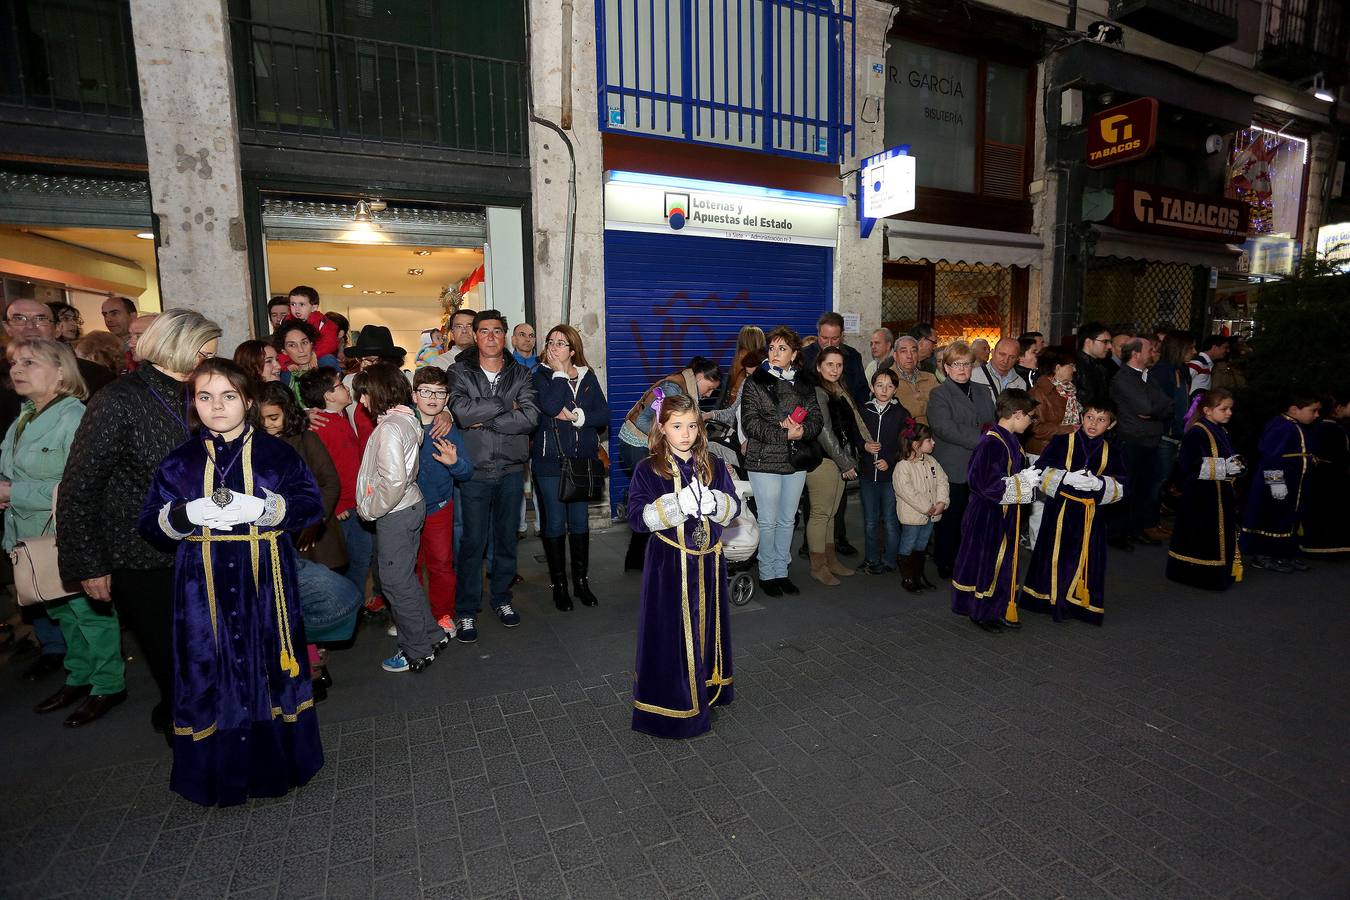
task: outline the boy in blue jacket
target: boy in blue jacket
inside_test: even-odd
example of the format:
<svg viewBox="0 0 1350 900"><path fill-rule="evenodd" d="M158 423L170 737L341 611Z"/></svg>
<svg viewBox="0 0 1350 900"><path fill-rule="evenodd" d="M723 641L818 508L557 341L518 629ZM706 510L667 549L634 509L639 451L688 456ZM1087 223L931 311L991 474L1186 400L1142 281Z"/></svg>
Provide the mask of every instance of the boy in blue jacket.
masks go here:
<svg viewBox="0 0 1350 900"><path fill-rule="evenodd" d="M424 432L420 453L417 483L426 503L426 517L420 540L416 569L424 581L433 617L449 637L456 635L455 616L456 580L453 546L454 508L454 483L470 479L475 471L458 427L454 427L442 438L432 438L431 433L438 415L447 407L449 390L447 372L435 366L426 366L417 370L413 383L413 394Z"/></svg>

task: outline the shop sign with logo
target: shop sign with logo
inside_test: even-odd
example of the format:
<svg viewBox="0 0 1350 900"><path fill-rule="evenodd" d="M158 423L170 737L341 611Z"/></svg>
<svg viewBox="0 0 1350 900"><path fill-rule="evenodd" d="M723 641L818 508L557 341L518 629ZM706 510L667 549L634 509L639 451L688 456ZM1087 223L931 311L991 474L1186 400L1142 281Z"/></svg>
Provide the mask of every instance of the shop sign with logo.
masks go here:
<svg viewBox="0 0 1350 900"><path fill-rule="evenodd" d="M1317 252L1318 256L1328 261L1339 265L1343 268L1350 268L1350 221L1322 226L1318 229Z"/></svg>
<svg viewBox="0 0 1350 900"><path fill-rule="evenodd" d="M1115 187L1111 225L1135 231L1201 240L1228 242L1247 238L1249 207L1244 203L1219 196L1201 194L1158 186L1118 181Z"/></svg>
<svg viewBox="0 0 1350 900"><path fill-rule="evenodd" d="M1294 239L1280 236L1261 236L1252 236L1242 245L1243 251L1239 259L1238 271L1255 275L1288 275L1292 273L1297 253L1297 243Z"/></svg>
<svg viewBox="0 0 1350 900"><path fill-rule="evenodd" d="M1158 103L1155 98L1142 98L1097 112L1089 119L1087 137L1087 167L1102 168L1142 158L1152 151L1156 142Z"/></svg>
<svg viewBox="0 0 1350 900"><path fill-rule="evenodd" d="M656 176L647 176L656 183L640 183L615 178L629 173L612 173L605 187L605 227L611 229L833 247L837 242L838 214L845 198L727 184L724 191L706 187L714 182L681 182Z"/></svg>

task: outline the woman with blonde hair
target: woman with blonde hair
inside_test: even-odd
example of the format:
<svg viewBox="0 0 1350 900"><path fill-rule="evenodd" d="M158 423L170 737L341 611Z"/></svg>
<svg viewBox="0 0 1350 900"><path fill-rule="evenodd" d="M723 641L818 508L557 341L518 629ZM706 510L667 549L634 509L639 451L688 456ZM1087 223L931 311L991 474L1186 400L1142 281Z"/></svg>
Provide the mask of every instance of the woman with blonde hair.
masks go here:
<svg viewBox="0 0 1350 900"><path fill-rule="evenodd" d="M0 442L0 505L4 510L3 550L10 552L18 541L50 533L53 525L53 499L77 428L85 411L86 386L80 375L75 356L67 344L47 339L18 339L6 349L14 389L23 400L22 411ZM63 653L67 678L62 688L33 707L38 714L53 712L85 700L64 722L69 728L93 722L125 699L124 663L121 655L119 622L114 612L95 608L86 597L76 596L36 607L33 628L43 645L43 655ZM58 641L49 641L50 630L55 628Z"/></svg>
<svg viewBox="0 0 1350 900"><path fill-rule="evenodd" d="M74 436L58 499L58 548L62 578L80 582L88 599L105 604L111 601L132 630L160 691L160 700L151 714L152 725L171 740L173 588L174 557L149 544L136 529L140 510L160 462L191 435L185 383L198 364L215 355L221 327L193 310L173 309L160 314L139 338L137 350L142 362L135 371L105 387L92 400Z"/></svg>
<svg viewBox="0 0 1350 900"><path fill-rule="evenodd" d="M961 542L961 523L970 494L966 478L971 457L985 430L996 423L994 394L989 386L970 381L975 357L969 345L962 341L956 341L946 347L941 356L941 364L947 378L930 393L927 409L928 424L935 440L934 458L946 474L949 482L950 505L934 528L935 560L940 578L950 578Z"/></svg>

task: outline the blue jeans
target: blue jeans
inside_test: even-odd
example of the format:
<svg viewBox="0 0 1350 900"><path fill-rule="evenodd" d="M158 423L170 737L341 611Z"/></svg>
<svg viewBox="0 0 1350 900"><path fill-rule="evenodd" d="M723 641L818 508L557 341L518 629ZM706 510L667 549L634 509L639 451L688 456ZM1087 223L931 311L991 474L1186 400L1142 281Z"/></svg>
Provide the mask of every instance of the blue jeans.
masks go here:
<svg viewBox="0 0 1350 900"><path fill-rule="evenodd" d="M339 522L343 534L348 561L344 575L356 588L363 603L365 599L366 583L373 555L374 541L373 525L362 522L355 509L351 509L346 519Z"/></svg>
<svg viewBox="0 0 1350 900"><path fill-rule="evenodd" d="M922 525L901 525L901 532L899 550L899 555L903 557L915 552L926 550L934 528L932 522Z"/></svg>
<svg viewBox="0 0 1350 900"><path fill-rule="evenodd" d="M565 503L558 499L561 475L534 475L536 509L542 513L541 536L549 538L558 538L568 534L584 534L588 532L588 505L585 501Z"/></svg>
<svg viewBox="0 0 1350 900"><path fill-rule="evenodd" d="M806 479L806 472L796 472L790 475L750 472L749 477L755 500L760 529L758 563L760 580L787 578L790 561L794 518Z"/></svg>
<svg viewBox="0 0 1350 900"><path fill-rule="evenodd" d="M863 508L865 529L864 536L864 550L866 562L895 566L900 540L900 527L896 512L896 499L891 480L885 476L877 480L859 479L860 494Z"/></svg>
<svg viewBox="0 0 1350 900"><path fill-rule="evenodd" d="M456 615L476 617L481 609L482 571L490 537L495 547L490 581L491 603L494 609L511 602L511 586L517 571L517 530L519 523L519 508L523 493L523 472L518 471L492 476L476 473L472 479L460 485L461 499L456 511L463 524L460 553L457 558L458 574L456 605Z"/></svg>
<svg viewBox="0 0 1350 900"><path fill-rule="evenodd" d="M300 591L300 600L307 632L317 632L334 624L355 611L362 603L363 597L346 577L321 564L297 557L297 579Z"/></svg>

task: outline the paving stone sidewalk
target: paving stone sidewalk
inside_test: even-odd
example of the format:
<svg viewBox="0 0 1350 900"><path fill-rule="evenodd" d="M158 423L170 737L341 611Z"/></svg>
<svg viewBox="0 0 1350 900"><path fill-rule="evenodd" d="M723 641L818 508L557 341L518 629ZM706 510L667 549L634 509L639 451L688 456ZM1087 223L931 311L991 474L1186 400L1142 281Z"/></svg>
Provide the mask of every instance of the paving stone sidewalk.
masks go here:
<svg viewBox="0 0 1350 900"><path fill-rule="evenodd" d="M828 623L813 636L746 644L736 651L737 703L718 714L713 733L684 743L657 741L629 730L629 675L557 684L323 725L327 764L313 783L283 799L204 811L167 791L167 757L74 772L49 784L24 784L15 768L41 767L41 760L10 761L9 794L0 824L0 893L7 897L576 897L875 897L1345 897L1350 891L1344 605L1323 590L1275 599L1249 589L1223 596L1146 594L1130 599L1148 617L1101 630L1033 617L1021 633L989 637L947 612L941 599L871 622ZM1345 570L1327 569L1320 582L1334 594Z"/></svg>

